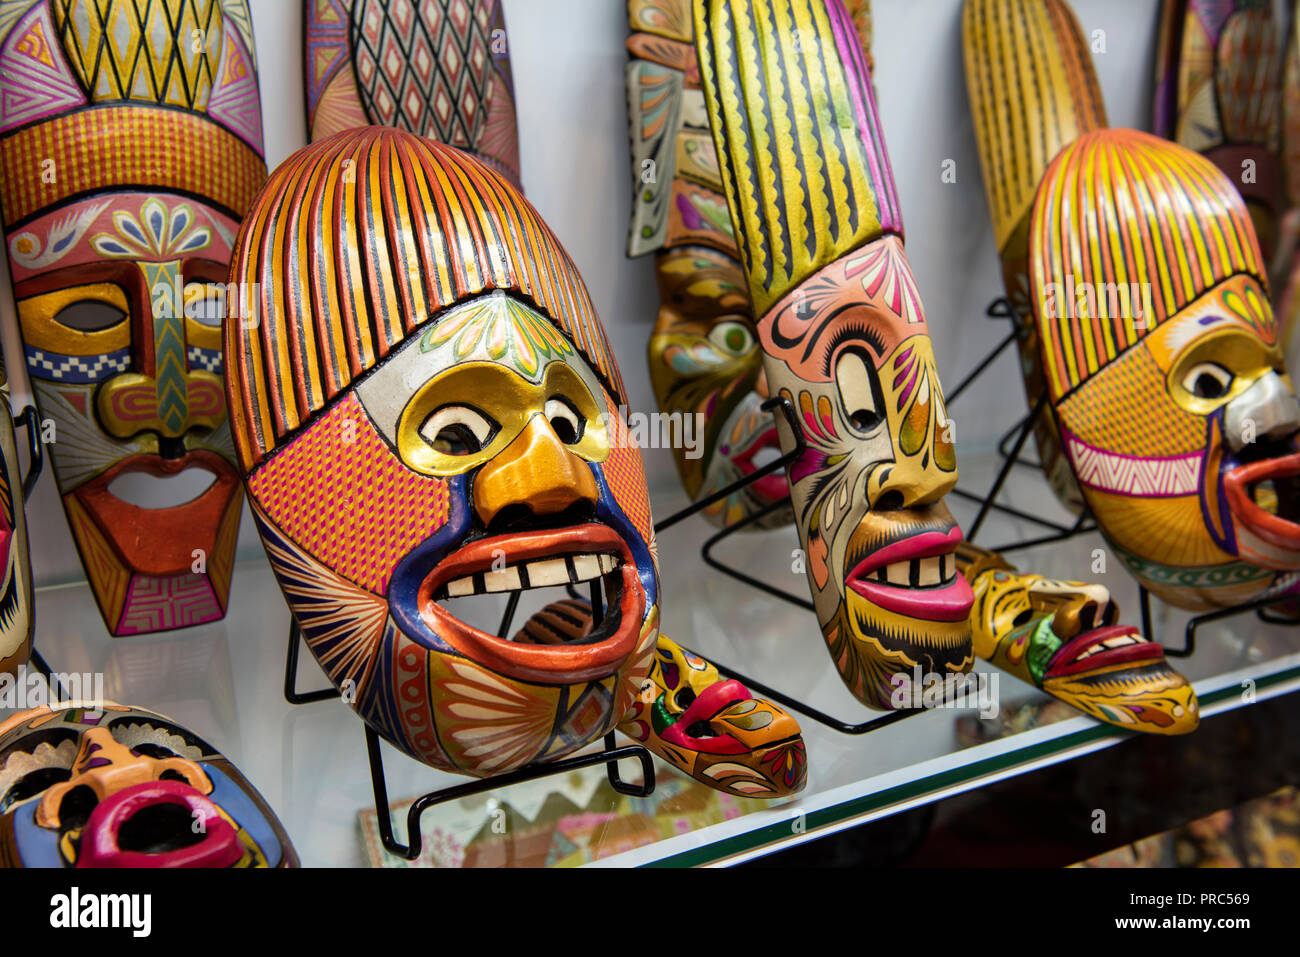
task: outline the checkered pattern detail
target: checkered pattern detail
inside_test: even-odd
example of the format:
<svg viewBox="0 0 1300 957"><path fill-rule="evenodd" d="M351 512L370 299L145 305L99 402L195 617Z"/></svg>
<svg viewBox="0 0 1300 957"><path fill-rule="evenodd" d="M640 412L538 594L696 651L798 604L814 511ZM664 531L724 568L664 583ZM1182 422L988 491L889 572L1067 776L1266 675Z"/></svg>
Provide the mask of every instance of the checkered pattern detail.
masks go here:
<svg viewBox="0 0 1300 957"><path fill-rule="evenodd" d="M379 595L386 594L389 577L398 561L447 522L450 509L446 482L422 475L406 467L378 434L355 396L350 394L248 477L248 489L273 524L321 563L355 583Z"/></svg>
<svg viewBox="0 0 1300 957"><path fill-rule="evenodd" d="M1164 376L1155 360L1145 348L1134 348L1121 356L1060 404L1060 417L1066 428L1089 445L1109 452L1142 458L1158 458L1202 452L1206 444L1205 420L1181 408L1171 401ZM1118 409L1129 410L1116 415Z"/></svg>
<svg viewBox="0 0 1300 957"><path fill-rule="evenodd" d="M187 352L188 365L190 370L202 370L217 374L222 372L222 354L220 350L208 349L196 346L189 346Z"/></svg>
<svg viewBox="0 0 1300 957"><path fill-rule="evenodd" d="M91 110L66 115L16 132L0 143L0 187L6 227L69 197L121 188L144 187L156 192L178 190L206 198L241 218L267 177L263 160L241 139L202 116L154 107L123 106ZM56 175L51 182L32 171L42 171L45 160L54 160Z"/></svg>
<svg viewBox="0 0 1300 957"><path fill-rule="evenodd" d="M609 456L602 465L602 472L617 503L648 545L652 544L654 535L647 485L641 452L632 439L624 423L612 437L613 443ZM621 421L621 417L617 409L607 400L610 422Z"/></svg>
<svg viewBox="0 0 1300 957"><path fill-rule="evenodd" d="M112 375L127 371L130 367L129 349L118 350L110 353L93 356L74 356L48 352L28 346L25 350L29 375L35 378L60 382L81 384L97 382Z"/></svg>

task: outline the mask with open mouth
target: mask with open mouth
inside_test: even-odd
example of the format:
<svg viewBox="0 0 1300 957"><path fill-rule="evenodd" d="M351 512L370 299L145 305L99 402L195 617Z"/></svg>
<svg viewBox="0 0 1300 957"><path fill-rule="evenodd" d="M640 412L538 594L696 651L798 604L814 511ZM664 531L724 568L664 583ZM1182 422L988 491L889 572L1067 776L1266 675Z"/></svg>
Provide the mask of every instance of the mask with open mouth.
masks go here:
<svg viewBox="0 0 1300 957"><path fill-rule="evenodd" d="M783 0L709 0L694 7L700 70L733 223L748 278L769 389L791 400L808 447L787 473L815 609L834 662L849 689L868 706L890 708L893 674L922 670L942 676L967 671L973 662L969 632L970 586L957 572L953 552L962 535L941 500L958 479L954 449L921 300L903 249L901 219L863 54L852 20L838 0L823 5ZM780 425L782 449L794 449L796 437ZM790 127L769 125L778 104Z"/></svg>
<svg viewBox="0 0 1300 957"><path fill-rule="evenodd" d="M219 619L226 610L242 498L226 416L219 326L228 309L225 277L238 220L266 178L250 16L243 0L114 0L32 3L6 20L0 47L0 70L14 87L38 92L7 98L0 114L0 185L5 233L30 381L43 418L54 430L48 448L72 533L104 621L115 636L163 630ZM160 506L158 496L182 497L183 504Z"/></svg>
<svg viewBox="0 0 1300 957"><path fill-rule="evenodd" d="M690 0L629 0L627 90L634 187L628 254L637 257L653 251L661 306L647 347L651 381L660 410L667 418L674 460L686 491L694 501L748 476L781 453L774 421L760 406L769 397L754 318L709 127L695 49ZM726 526L785 499L790 492L784 475L768 475L704 510L713 523ZM779 508L748 528L786 525L793 519L789 509ZM690 424L694 445L682 440Z"/></svg>
<svg viewBox="0 0 1300 957"><path fill-rule="evenodd" d="M1193 610L1228 606L1295 587L1300 566L1300 410L1284 365L1255 233L1243 201L1231 181L1208 160L1182 147L1133 130L1102 130L1086 134L1058 154L1039 188L1031 228L1031 285L1051 400L1069 459L1100 528L1132 573L1153 592L1175 605Z"/></svg>
<svg viewBox="0 0 1300 957"><path fill-rule="evenodd" d="M1167 663L1162 646L1143 639L1134 627L1117 624L1118 610L1105 586L1057 580L1019 572L999 555L964 543L957 551L958 566L974 590L975 602L971 615L973 643L976 655L1097 719L1126 729L1167 735L1188 733L1196 728L1200 718L1195 693L1190 683Z"/></svg>
<svg viewBox="0 0 1300 957"><path fill-rule="evenodd" d="M233 275L264 290L256 323L226 325L235 435L253 511L273 567L316 660L366 721L399 749L439 768L486 776L570 753L608 732L632 706L657 637L657 577L644 468L619 415L624 389L584 283L558 241L515 187L467 154L402 131L375 127L340 133L296 153L279 168L241 229ZM562 643L536 643L522 630L511 639L484 632L459 615L460 599L595 582L603 589L602 615L593 632ZM302 249L302 258L284 260L280 249Z"/></svg>
<svg viewBox="0 0 1300 957"><path fill-rule="evenodd" d="M0 867L297 867L298 858L280 822L264 800L227 758L191 732L154 712L105 702L101 708L78 704L33 709L9 717L0 727Z"/></svg>
<svg viewBox="0 0 1300 957"><path fill-rule="evenodd" d="M0 674L14 674L30 657L33 626L32 585L22 485L16 446L14 425L9 404L9 388L2 355L0 358L0 577Z"/></svg>

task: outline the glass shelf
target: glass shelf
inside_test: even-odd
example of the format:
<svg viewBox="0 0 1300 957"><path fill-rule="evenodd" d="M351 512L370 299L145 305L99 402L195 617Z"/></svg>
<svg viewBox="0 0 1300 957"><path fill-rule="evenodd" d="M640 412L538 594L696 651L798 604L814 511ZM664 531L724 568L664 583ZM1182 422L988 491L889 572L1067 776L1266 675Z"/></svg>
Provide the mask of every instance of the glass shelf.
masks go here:
<svg viewBox="0 0 1300 957"><path fill-rule="evenodd" d="M734 862L1112 745L1129 734L1079 715L1005 673L998 678L1000 716L983 722L972 712L940 710L921 713L864 736L850 737L801 718L809 759L808 787L795 797L774 803L730 798L693 783L657 761L657 793L646 799L622 798L607 787L603 767L520 785L433 808L424 815L425 864L683 865ZM264 557L252 550L236 564L230 611L223 622L159 635L114 640L106 634L85 583L37 588L37 646L55 671L103 671L106 697L159 711L195 730L231 758L277 811L306 866L408 865L376 851L373 803L362 726L347 706L336 700L295 707L283 701L282 684L289 613ZM848 695L833 668L812 614L742 585L702 565L698 550L713 528L697 516L665 532L660 540L663 632L686 646L847 721L862 721L875 715ZM1195 683L1204 717L1300 687L1300 630L1262 623L1251 613L1203 626L1194 656L1173 664ZM1139 621L1137 586L1095 533L1009 555L1022 570L1107 584L1129 623ZM734 536L716 549L719 559L744 565L748 573L802 595L804 574L792 570L793 527ZM383 745L398 840L405 836L404 799L466 780L429 769ZM1024 511L1069 524L1038 470L1016 467L1001 499ZM998 461L992 453L962 456L962 489L979 492L990 485ZM1043 532L993 512L977 541L992 546ZM1154 602L1153 622L1165 644L1181 648L1187 615ZM326 680L304 649L299 674L299 690L323 687ZM676 487L652 490L657 513L666 514L686 502ZM964 528L973 520L976 506L951 496L948 504ZM1099 555L1105 560L1105 573L1089 574ZM634 779L635 762L622 763L623 776Z"/></svg>

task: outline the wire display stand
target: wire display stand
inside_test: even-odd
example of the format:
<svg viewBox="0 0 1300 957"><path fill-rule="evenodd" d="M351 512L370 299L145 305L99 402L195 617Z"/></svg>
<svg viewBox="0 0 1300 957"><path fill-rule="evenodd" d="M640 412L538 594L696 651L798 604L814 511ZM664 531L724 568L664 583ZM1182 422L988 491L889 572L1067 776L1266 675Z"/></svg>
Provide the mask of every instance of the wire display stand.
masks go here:
<svg viewBox="0 0 1300 957"><path fill-rule="evenodd" d="M603 751L525 766L515 771L427 792L414 800L406 815L407 834L405 844L397 839L393 828L379 734L363 722L378 828L382 845L389 853L409 861L417 860L422 850L421 818L426 811L446 802L604 763L610 785L619 794L646 798L655 790L655 772L651 753L639 744L616 746L613 730L604 735ZM291 614L283 696L291 705L302 705L342 697L334 687L300 693L297 688L297 670L302 630ZM618 770L618 761L634 758L641 763L642 780L640 784L623 781ZM497 634L503 637L509 634L518 602L518 592L514 592L508 602ZM592 582L590 601L598 611L602 607L598 580Z"/></svg>
<svg viewBox="0 0 1300 957"><path fill-rule="evenodd" d="M23 507L34 491L44 466L44 454L38 413L35 405L28 405L14 421L24 429L27 435L27 446L29 459L27 473L19 479L23 497L23 503L16 503L18 507ZM29 655L29 660L45 678L51 694L67 701L66 691L56 678L53 670L35 646L35 636L33 632Z"/></svg>

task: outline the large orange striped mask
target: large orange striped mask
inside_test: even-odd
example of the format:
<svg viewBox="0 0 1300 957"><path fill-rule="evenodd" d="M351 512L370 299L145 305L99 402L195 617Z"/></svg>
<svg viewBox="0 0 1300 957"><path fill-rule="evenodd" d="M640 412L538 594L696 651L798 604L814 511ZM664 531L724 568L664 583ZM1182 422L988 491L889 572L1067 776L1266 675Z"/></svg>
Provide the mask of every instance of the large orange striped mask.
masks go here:
<svg viewBox="0 0 1300 957"><path fill-rule="evenodd" d="M0 179L5 237L29 375L46 429L55 428L49 448L68 520L104 621L115 636L177 628L221 618L226 609L242 498L226 416L219 327L226 300L224 280L238 221L265 179L258 88L249 10L240 0L53 0L7 5L0 21Z"/></svg>
<svg viewBox="0 0 1300 957"><path fill-rule="evenodd" d="M1283 362L1256 236L1244 203L1230 181L1211 162L1180 146L1131 130L1101 130L1084 135L1058 154L1038 189L1031 226L1031 285L1048 386L1068 457L1090 508L1110 543L1139 580L1167 600L1189 610L1225 606L1296 587L1300 562L1300 409Z"/></svg>
<svg viewBox="0 0 1300 957"><path fill-rule="evenodd" d="M231 281L259 290L250 315L225 325L232 419L253 513L282 589L316 659L364 720L401 750L440 769L485 776L568 754L610 731L633 705L657 638L657 577L644 468L619 415L624 391L586 287L558 241L515 187L470 155L396 129L370 127L335 134L285 160L245 221L236 245ZM521 629L513 638L496 636L503 600L544 606L570 585L601 594L603 613L592 632L548 643Z"/></svg>

